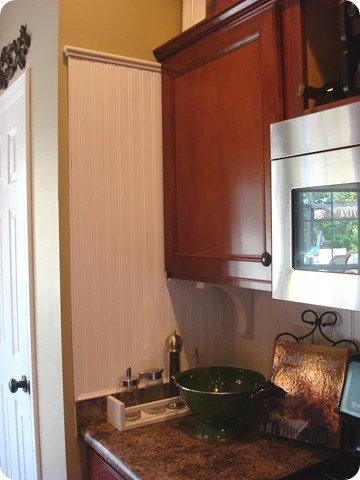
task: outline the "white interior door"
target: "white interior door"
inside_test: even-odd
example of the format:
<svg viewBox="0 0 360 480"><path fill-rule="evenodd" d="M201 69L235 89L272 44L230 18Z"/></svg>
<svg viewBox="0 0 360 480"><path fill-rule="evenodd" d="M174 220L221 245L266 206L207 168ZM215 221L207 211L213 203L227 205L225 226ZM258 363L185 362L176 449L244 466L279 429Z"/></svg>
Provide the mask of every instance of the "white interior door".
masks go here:
<svg viewBox="0 0 360 480"><path fill-rule="evenodd" d="M31 355L30 275L29 270L29 242L28 229L29 210L28 177L30 173L27 143L28 93L26 74L24 74L0 96L0 409L0 467L4 474L14 480L32 480L37 478L35 430L34 425L34 402L32 388L33 377ZM10 392L9 379L13 379L13 393ZM17 384L23 376L27 376L25 382Z"/></svg>

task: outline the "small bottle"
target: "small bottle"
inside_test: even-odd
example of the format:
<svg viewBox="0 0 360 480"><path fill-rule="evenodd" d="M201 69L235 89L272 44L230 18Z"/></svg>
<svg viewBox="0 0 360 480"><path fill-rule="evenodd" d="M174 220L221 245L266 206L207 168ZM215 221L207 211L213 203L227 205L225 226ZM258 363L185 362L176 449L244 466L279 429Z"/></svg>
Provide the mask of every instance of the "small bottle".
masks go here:
<svg viewBox="0 0 360 480"><path fill-rule="evenodd" d="M125 407L129 407L133 406L138 405L138 389L139 377L131 376L131 366L126 371L126 376L121 378L120 379L120 389L121 399L125 406ZM139 419L141 415L141 410L129 413L125 413L125 420L131 421Z"/></svg>
<svg viewBox="0 0 360 480"><path fill-rule="evenodd" d="M164 387L162 374L165 369L153 368L146 371L144 376L145 380L144 391L144 398L146 403L152 402L163 399L165 396L164 391ZM144 408L144 413L151 414L158 414L163 413L167 410L165 406L159 406L161 407Z"/></svg>
<svg viewBox="0 0 360 480"><path fill-rule="evenodd" d="M198 368L202 366L201 358L200 357L198 353L198 349L195 349L195 354L192 359L192 367L194 368Z"/></svg>

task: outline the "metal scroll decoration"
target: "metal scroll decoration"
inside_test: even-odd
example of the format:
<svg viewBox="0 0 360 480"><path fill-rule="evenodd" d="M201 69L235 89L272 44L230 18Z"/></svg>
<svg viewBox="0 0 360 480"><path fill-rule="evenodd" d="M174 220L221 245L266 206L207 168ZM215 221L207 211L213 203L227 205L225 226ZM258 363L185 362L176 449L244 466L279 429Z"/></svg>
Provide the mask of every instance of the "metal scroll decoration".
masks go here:
<svg viewBox="0 0 360 480"><path fill-rule="evenodd" d="M301 336L295 336L294 334L287 332L280 333L275 339L276 340L284 336L288 336L292 338L297 342L299 342L309 337L317 330L318 330L322 337L327 341L334 347L342 343L347 343L353 346L356 352L359 352L359 348L356 342L352 340L347 339L343 339L336 341L333 340L326 335L323 329L327 327L332 326L336 324L338 318L336 313L332 311L327 311L323 313L319 316L314 310L308 309L302 313L301 318L303 322L313 327L310 332L305 335ZM332 320L326 322L323 320L327 317L332 318Z"/></svg>
<svg viewBox="0 0 360 480"><path fill-rule="evenodd" d="M2 48L0 59L0 90L5 90L8 86L10 81L13 77L18 67L22 70L26 65L26 56L31 43L31 39L30 35L27 31L26 26L22 25L20 29L20 36L11 43Z"/></svg>

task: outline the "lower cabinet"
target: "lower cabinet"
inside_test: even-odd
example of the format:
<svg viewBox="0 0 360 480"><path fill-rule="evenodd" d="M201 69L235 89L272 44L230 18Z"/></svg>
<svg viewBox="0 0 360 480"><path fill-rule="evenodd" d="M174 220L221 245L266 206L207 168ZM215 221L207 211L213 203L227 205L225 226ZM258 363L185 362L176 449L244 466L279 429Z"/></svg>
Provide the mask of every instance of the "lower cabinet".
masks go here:
<svg viewBox="0 0 360 480"><path fill-rule="evenodd" d="M122 477L109 466L100 456L91 449L89 447L88 452L88 470L89 474L88 476L89 480L124 480L124 478Z"/></svg>

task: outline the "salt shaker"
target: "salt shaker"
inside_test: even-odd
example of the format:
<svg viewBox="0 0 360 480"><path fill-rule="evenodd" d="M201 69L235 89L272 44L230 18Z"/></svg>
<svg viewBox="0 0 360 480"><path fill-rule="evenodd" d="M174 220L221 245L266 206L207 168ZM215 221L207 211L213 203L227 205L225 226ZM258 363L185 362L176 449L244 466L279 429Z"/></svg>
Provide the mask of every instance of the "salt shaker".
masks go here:
<svg viewBox="0 0 360 480"><path fill-rule="evenodd" d="M134 406L138 404L138 389L139 377L131 376L131 366L126 371L126 376L121 378L120 379L120 391L122 400L126 407ZM129 413L125 413L125 419L130 421L137 420L141 415L141 410Z"/></svg>
<svg viewBox="0 0 360 480"><path fill-rule="evenodd" d="M162 374L164 369L155 368L151 368L146 371L143 375L145 379L144 392L145 403L156 401L164 398L164 387ZM158 414L163 413L167 410L165 406L146 408L145 407L144 412L150 414Z"/></svg>

